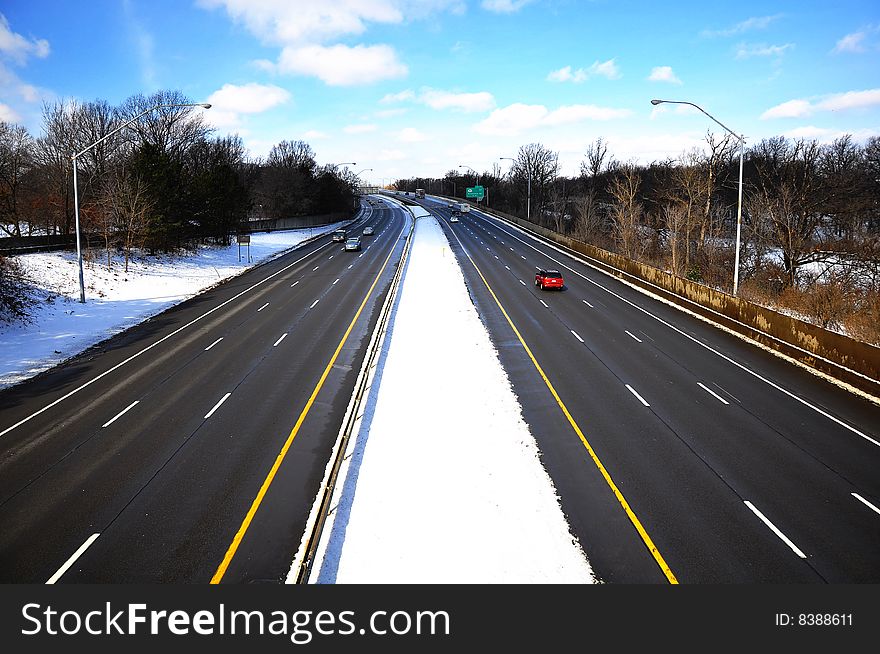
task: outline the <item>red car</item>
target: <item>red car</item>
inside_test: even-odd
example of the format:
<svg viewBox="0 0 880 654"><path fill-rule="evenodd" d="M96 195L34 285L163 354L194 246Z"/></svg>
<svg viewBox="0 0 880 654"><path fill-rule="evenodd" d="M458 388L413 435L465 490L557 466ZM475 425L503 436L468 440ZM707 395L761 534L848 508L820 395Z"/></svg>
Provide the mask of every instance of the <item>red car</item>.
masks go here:
<svg viewBox="0 0 880 654"><path fill-rule="evenodd" d="M548 270L537 268L535 278L535 285L539 287L541 290L552 289L557 289L562 290L564 287L564 283L563 278L560 272L556 270Z"/></svg>

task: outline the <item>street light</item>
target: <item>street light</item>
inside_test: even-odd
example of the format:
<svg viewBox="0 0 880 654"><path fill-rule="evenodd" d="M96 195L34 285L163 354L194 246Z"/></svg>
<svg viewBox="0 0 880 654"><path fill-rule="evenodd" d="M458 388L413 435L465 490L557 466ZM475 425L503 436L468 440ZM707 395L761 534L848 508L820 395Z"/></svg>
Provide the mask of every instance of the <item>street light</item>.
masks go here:
<svg viewBox="0 0 880 654"><path fill-rule="evenodd" d="M132 118L79 152L71 156L72 163L75 210L75 221L78 267L80 295L80 302L85 303L84 278L81 244L77 176L77 158L148 113L161 108L186 107L201 107L205 109L211 109L211 103L185 103L183 104L161 104L149 108Z"/></svg>
<svg viewBox="0 0 880 654"><path fill-rule="evenodd" d="M530 221L530 194L531 182L530 167L527 165L528 184L527 189L527 221L531 222ZM506 157L499 157L499 160L508 160L512 161L516 164L517 159Z"/></svg>
<svg viewBox="0 0 880 654"><path fill-rule="evenodd" d="M733 285L733 295L736 296L738 292L741 226L742 206L743 172L744 144L744 136L737 134L725 125L716 119L696 104L685 101L677 101L652 99L651 104L655 106L664 103L681 104L690 105L706 115L730 134L739 140L740 144L739 171L738 198L736 235L735 258L735 265Z"/></svg>
<svg viewBox="0 0 880 654"><path fill-rule="evenodd" d="M479 186L479 175L476 170L475 170L469 166L465 165L458 165L459 168L467 168L472 171L475 175L476 183L475 181L475 186Z"/></svg>

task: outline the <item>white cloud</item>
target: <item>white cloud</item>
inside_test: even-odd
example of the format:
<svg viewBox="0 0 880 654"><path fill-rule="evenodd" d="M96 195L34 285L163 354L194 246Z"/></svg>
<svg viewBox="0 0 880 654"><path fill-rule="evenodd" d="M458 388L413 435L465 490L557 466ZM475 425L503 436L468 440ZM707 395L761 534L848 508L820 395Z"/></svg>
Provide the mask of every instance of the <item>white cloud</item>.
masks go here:
<svg viewBox="0 0 880 654"><path fill-rule="evenodd" d="M405 90L395 94L387 94L379 102L384 104L407 101L417 102L437 110L451 109L466 112L477 112L490 110L496 106L494 98L491 93L485 92L460 93L423 87L418 95L411 90Z"/></svg>
<svg viewBox="0 0 880 654"><path fill-rule="evenodd" d="M397 133L397 138L399 141L411 143L426 141L429 138L416 128L409 127L403 129Z"/></svg>
<svg viewBox="0 0 880 654"><path fill-rule="evenodd" d="M375 124L359 124L355 125L349 125L343 128L343 131L349 134L355 134L366 133L376 131L377 127Z"/></svg>
<svg viewBox="0 0 880 654"><path fill-rule="evenodd" d="M331 85L359 85L407 75L407 67L399 61L395 50L387 45L344 45L334 42L343 38L364 35L372 24L395 25L428 17L439 11L464 12L464 0L339 0L335 1L243 0L196 0L200 6L207 9L223 8L235 23L241 24L265 44L282 47L277 64L262 60L255 62L258 67L280 73L314 76Z"/></svg>
<svg viewBox="0 0 880 654"><path fill-rule="evenodd" d="M761 119L788 118L805 116L811 112L811 106L809 102L805 100L799 100L795 99L775 106L767 110L761 115Z"/></svg>
<svg viewBox="0 0 880 654"><path fill-rule="evenodd" d="M585 81L591 77L598 76L603 76L609 79L617 79L621 77L621 74L613 58L604 62L595 61L588 69L581 68L573 71L571 66L566 66L558 70L550 72L547 77L547 81L565 82L569 81L577 83Z"/></svg>
<svg viewBox="0 0 880 654"><path fill-rule="evenodd" d="M482 134L511 135L540 127L566 125L591 120L608 120L625 117L631 115L630 110L601 107L593 105L576 105L562 106L550 112L544 105L529 105L521 103L516 103L494 111L485 119L472 128Z"/></svg>
<svg viewBox="0 0 880 654"><path fill-rule="evenodd" d="M872 50L878 49L878 44L875 37L880 33L880 25L869 25L857 31L846 35L838 40L832 52L836 54L843 53L862 53Z"/></svg>
<svg viewBox="0 0 880 654"><path fill-rule="evenodd" d="M838 53L843 52L864 52L865 48L863 44L866 36L865 32L858 32L846 35L838 41L833 51Z"/></svg>
<svg viewBox="0 0 880 654"><path fill-rule="evenodd" d="M0 122L15 123L19 122L21 119L19 115L10 107L6 104L0 103Z"/></svg>
<svg viewBox="0 0 880 654"><path fill-rule="evenodd" d="M317 77L330 86L348 86L369 84L377 81L405 76L408 71L407 67L398 60L395 51L387 45L377 45L369 46L359 45L352 47L341 44L330 46L313 45L301 47L287 47L282 50L278 65L279 72L298 74Z"/></svg>
<svg viewBox="0 0 880 654"><path fill-rule="evenodd" d="M780 57L788 50L795 47L793 43L788 43L783 45L772 45L768 46L764 44L741 44L737 45L736 58L741 59L757 56L775 56Z"/></svg>
<svg viewBox="0 0 880 654"><path fill-rule="evenodd" d="M852 91L827 97L816 105L819 110L834 111L863 108L880 105L880 89L872 89L861 91Z"/></svg>
<svg viewBox="0 0 880 654"><path fill-rule="evenodd" d="M783 136L795 139L801 138L811 140L815 140L821 143L830 143L837 139L846 135L850 135L856 142L861 142L878 135L878 131L872 129L852 130L844 131L839 129L829 128L822 128L810 125L792 129L782 133Z"/></svg>
<svg viewBox="0 0 880 654"><path fill-rule="evenodd" d="M0 13L0 53L20 65L24 65L29 57L46 58L50 53L50 46L48 41L44 39L28 39L17 33L13 32L6 17Z"/></svg>
<svg viewBox="0 0 880 654"><path fill-rule="evenodd" d="M235 128L241 124L241 114L254 114L263 112L290 101L292 96L289 92L278 86L253 83L242 85L225 84L206 99L213 107L206 115L206 119L216 127Z"/></svg>
<svg viewBox="0 0 880 654"><path fill-rule="evenodd" d="M207 100L216 109L238 113L260 113L291 100L292 96L286 89L273 85L264 85L256 83L250 83L243 85L224 84L221 88L210 95Z"/></svg>
<svg viewBox="0 0 880 654"><path fill-rule="evenodd" d="M776 15L760 17L751 17L728 28L719 30L703 30L702 36L707 37L722 37L731 36L749 31L756 30L765 29L773 22L781 17L781 13Z"/></svg>
<svg viewBox="0 0 880 654"><path fill-rule="evenodd" d="M327 134L323 132L316 130L308 130L303 134L303 138L305 139L320 140L329 138Z"/></svg>
<svg viewBox="0 0 880 654"><path fill-rule="evenodd" d="M495 107L494 97L489 92L463 93L455 93L427 88L420 93L418 101L434 109L440 110L447 109L453 109L465 112L474 112L487 111Z"/></svg>
<svg viewBox="0 0 880 654"><path fill-rule="evenodd" d="M657 67L654 67L647 79L650 81L655 81L664 82L681 85L682 81L677 77L670 66L661 66Z"/></svg>
<svg viewBox="0 0 880 654"><path fill-rule="evenodd" d="M481 6L485 9L497 13L514 13L534 0L482 0Z"/></svg>
<svg viewBox="0 0 880 654"><path fill-rule="evenodd" d="M384 104L399 102L415 99L415 93L411 90L408 89L395 94L386 94L379 102Z"/></svg>
<svg viewBox="0 0 880 654"><path fill-rule="evenodd" d="M844 93L830 95L817 102L800 99L792 100L773 107L767 110L761 115L761 119L787 118L808 116L816 112L827 111L845 111L880 106L880 88L861 91L852 91Z"/></svg>

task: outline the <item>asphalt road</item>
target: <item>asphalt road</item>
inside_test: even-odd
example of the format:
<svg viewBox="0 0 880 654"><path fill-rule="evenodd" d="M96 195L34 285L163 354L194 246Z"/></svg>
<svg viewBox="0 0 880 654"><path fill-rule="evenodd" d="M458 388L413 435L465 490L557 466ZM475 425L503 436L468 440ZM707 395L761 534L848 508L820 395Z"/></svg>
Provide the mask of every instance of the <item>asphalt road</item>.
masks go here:
<svg viewBox="0 0 880 654"><path fill-rule="evenodd" d="M284 579L298 547L372 331L412 222L408 212L389 201L366 206L348 229L360 233L367 223L375 226L375 236L362 237L363 251L346 252L326 235L193 298L35 378L0 393L0 582L58 583L277 582Z"/></svg>
<svg viewBox="0 0 880 654"><path fill-rule="evenodd" d="M602 581L633 583L877 583L880 573L880 407L684 312L658 301L507 224L472 211L453 224L445 202L424 202L439 217L463 270L471 294L513 385L572 529ZM540 291L533 283L537 266L561 269L567 286L563 291Z"/></svg>

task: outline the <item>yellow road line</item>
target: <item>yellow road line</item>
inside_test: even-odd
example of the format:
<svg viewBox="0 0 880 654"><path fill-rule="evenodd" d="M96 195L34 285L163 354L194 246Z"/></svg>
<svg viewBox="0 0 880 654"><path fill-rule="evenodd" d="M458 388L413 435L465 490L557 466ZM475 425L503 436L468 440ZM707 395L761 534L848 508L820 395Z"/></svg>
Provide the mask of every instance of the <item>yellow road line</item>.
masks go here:
<svg viewBox="0 0 880 654"><path fill-rule="evenodd" d="M220 583L255 515L286 455L331 370L354 326L392 256L395 248L393 246L389 254L359 307L319 380L263 483L259 491L210 583L215 584Z"/></svg>
<svg viewBox="0 0 880 654"><path fill-rule="evenodd" d="M663 558L645 529L618 488L563 402L508 314L479 268L465 250L466 255L476 270L512 329L570 424L588 452L591 458L639 534L670 584L678 584L677 579Z"/></svg>

